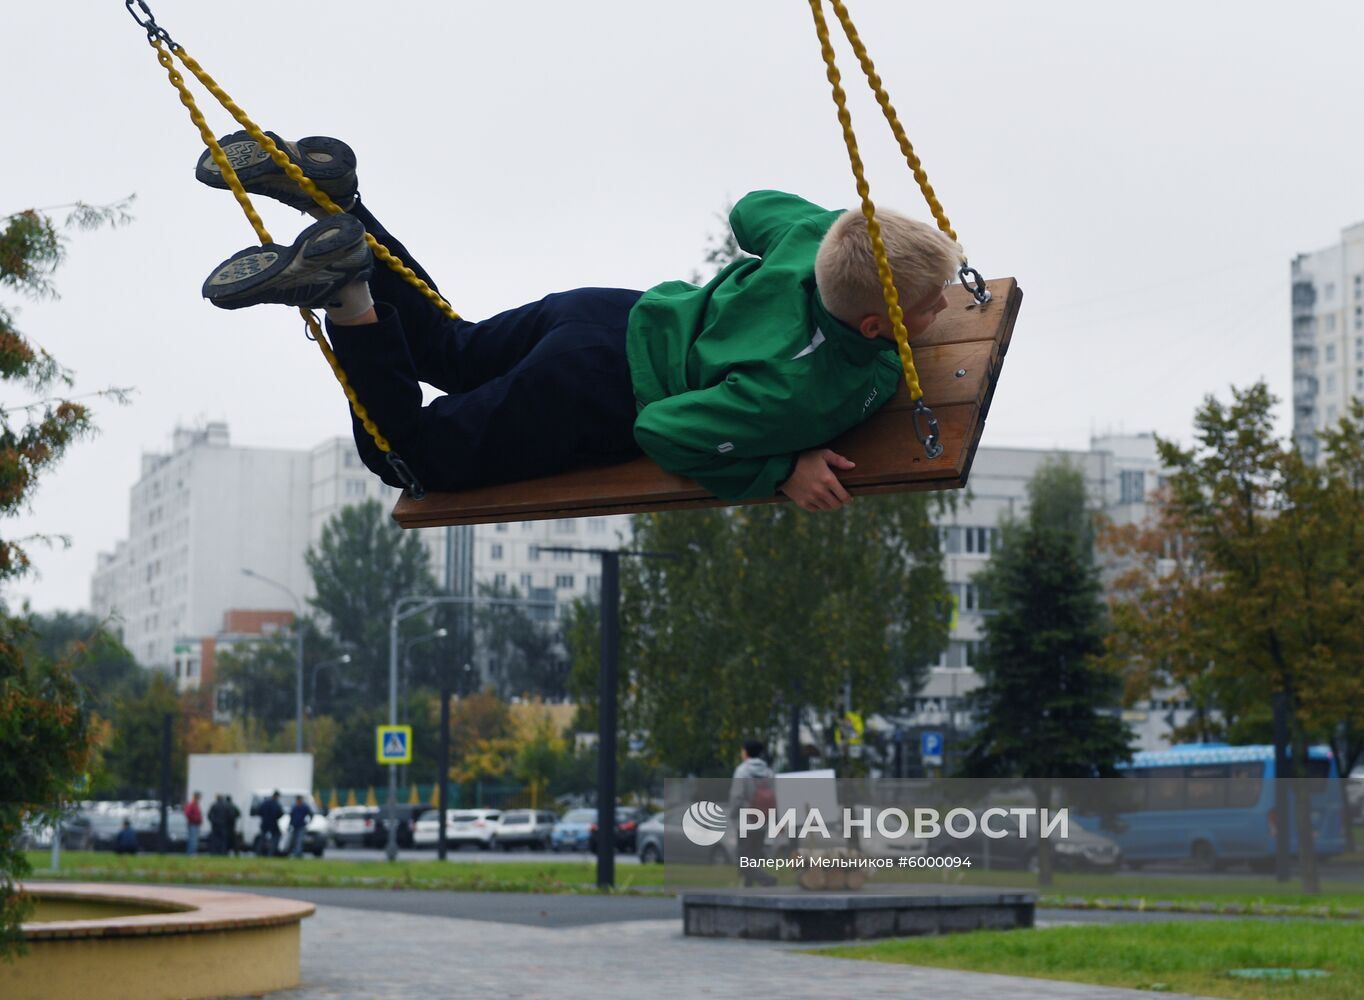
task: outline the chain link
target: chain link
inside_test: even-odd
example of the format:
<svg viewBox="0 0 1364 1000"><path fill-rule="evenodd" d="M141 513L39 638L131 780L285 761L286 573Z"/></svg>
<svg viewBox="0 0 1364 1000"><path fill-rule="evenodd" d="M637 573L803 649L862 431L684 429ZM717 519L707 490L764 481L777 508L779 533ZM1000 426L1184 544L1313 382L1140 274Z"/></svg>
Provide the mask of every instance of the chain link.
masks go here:
<svg viewBox="0 0 1364 1000"><path fill-rule="evenodd" d="M125 6L128 12L138 26L144 29L147 34L148 41L154 45L158 41L163 42L173 50L179 49L179 45L173 40L167 31L158 25L152 12L145 0L125 0ZM140 9L144 17L139 17L138 11L135 7Z"/></svg>

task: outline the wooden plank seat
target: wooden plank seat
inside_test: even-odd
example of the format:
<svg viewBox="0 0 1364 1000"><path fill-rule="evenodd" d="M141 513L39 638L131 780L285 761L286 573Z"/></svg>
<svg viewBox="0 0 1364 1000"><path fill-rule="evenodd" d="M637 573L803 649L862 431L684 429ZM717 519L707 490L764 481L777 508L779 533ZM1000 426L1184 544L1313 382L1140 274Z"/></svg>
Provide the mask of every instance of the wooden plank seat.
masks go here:
<svg viewBox="0 0 1364 1000"><path fill-rule="evenodd" d="M857 467L839 477L852 495L961 488L966 483L1023 295L1013 277L989 281L993 300L979 308L966 290L954 285L947 292L949 306L912 346L925 401L938 418L944 451L938 459L929 460L915 435L908 391L902 382L898 395L869 420L832 442L830 447L853 460ZM429 493L420 501L403 494L392 515L405 528L547 519L734 505L717 498L691 480L667 473L646 457L622 464L588 468L522 482L448 493ZM785 501L782 495L741 502L758 503Z"/></svg>

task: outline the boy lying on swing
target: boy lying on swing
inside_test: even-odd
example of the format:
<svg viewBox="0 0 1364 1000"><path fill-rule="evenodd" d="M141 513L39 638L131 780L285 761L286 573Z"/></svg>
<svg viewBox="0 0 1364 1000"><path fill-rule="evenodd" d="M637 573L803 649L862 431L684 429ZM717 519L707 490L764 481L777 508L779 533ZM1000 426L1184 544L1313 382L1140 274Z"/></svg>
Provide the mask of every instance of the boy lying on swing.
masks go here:
<svg viewBox="0 0 1364 1000"><path fill-rule="evenodd" d="M804 510L835 510L852 501L836 475L854 464L823 445L882 407L896 392L902 370L862 213L826 210L793 195L768 190L747 194L729 216L739 246L754 257L734 261L703 287L675 280L645 291L585 287L555 294L479 322L453 321L393 270L375 265L364 237L366 229L434 289L434 281L358 199L354 154L344 142L322 136L291 143L269 136L346 214L326 215L245 131L219 141L247 192L272 198L319 217L289 246L247 247L216 267L202 286L205 298L226 310L269 303L325 309L332 346L359 399L420 481L431 490L457 490L548 475L587 465L628 461L643 452L667 471L692 478L723 500L784 494ZM912 342L946 306L943 288L956 271L960 248L936 228L891 212L876 213ZM353 419L355 440L365 464L390 485L403 485L359 422ZM196 177L212 187L228 187L211 155L202 155ZM423 406L420 382L446 393Z"/></svg>

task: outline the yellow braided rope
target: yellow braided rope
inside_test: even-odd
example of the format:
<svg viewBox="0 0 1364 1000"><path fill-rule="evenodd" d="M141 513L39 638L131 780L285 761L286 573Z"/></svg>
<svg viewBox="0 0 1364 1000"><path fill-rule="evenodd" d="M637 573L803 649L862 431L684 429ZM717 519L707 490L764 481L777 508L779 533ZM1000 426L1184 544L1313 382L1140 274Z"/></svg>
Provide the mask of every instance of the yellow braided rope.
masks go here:
<svg viewBox="0 0 1364 1000"><path fill-rule="evenodd" d="M878 274L911 400L919 400L923 395L913 357L893 275L881 235L852 124L822 5L822 0L809 0L826 68L826 75L830 83L859 196L877 266Z"/></svg>
<svg viewBox="0 0 1364 1000"><path fill-rule="evenodd" d="M909 140L864 44L859 35L843 0L829 0L859 61L870 86L887 120L910 169L924 196L941 231L958 243L957 236ZM963 253L960 260L965 264L966 258Z"/></svg>
<svg viewBox="0 0 1364 1000"><path fill-rule="evenodd" d="M292 161L200 65L181 46L174 51L181 61L251 137L292 180L324 210L331 214L342 213L342 209L310 180L299 166ZM442 296L367 232L366 240L375 256L424 295L451 320L460 320L460 316Z"/></svg>
<svg viewBox="0 0 1364 1000"><path fill-rule="evenodd" d="M274 242L204 117L162 41L155 37L149 41L156 51L158 61L165 69L180 98L235 198L243 210L261 245ZM300 312L309 330L310 336L318 345L358 419L381 453L390 453L391 443L380 433L377 426L361 403L326 338L320 322L311 310L301 307ZM312 189L314 197L327 198L306 178L301 178L301 170L289 163L302 182ZM252 138L269 145L275 154L284 155L257 128ZM177 53L193 73L198 65L180 49ZM329 211L336 212L340 209L333 204Z"/></svg>

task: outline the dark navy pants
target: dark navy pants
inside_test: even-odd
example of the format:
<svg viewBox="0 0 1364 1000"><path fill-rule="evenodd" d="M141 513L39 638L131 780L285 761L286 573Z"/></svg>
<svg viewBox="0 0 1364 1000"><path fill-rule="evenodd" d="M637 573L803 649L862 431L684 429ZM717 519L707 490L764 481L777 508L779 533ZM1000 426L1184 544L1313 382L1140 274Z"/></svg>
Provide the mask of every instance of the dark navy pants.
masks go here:
<svg viewBox="0 0 1364 1000"><path fill-rule="evenodd" d="M642 292L621 289L585 288L554 294L480 322L452 321L382 262L376 260L370 284L379 320L373 325L327 327L338 359L360 401L395 450L427 489L458 490L543 476L586 465L624 462L641 454L632 434L636 408L625 348L628 314ZM390 485L403 485L361 424L352 414L354 437L364 463ZM351 211L376 238L432 286L432 278L359 202ZM423 406L422 382L446 393Z"/></svg>

